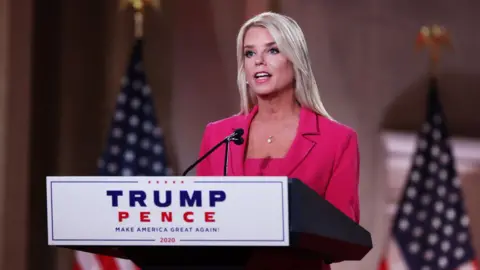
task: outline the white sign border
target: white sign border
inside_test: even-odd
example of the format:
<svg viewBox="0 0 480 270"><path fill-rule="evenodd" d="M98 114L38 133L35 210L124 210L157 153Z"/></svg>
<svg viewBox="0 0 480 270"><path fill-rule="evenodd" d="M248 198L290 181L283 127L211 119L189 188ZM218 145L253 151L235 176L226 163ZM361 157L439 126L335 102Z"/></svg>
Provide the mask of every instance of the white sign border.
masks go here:
<svg viewBox="0 0 480 270"><path fill-rule="evenodd" d="M48 244L63 246L69 245L76 246L109 246L113 245L122 246L139 245L144 246L290 246L289 214L288 177L273 176L266 180L257 180L262 177L247 176L233 177L218 176L206 177L184 176L91 176L47 176L47 202L48 228ZM82 184L109 183L120 184L125 183L129 184L138 183L142 181L147 181L146 178L150 181L178 181L176 180L191 181L194 183L237 184L245 183L252 184L256 183L261 184L280 184L281 188L282 222L282 239L247 240L241 239L209 240L201 239L179 239L180 242L189 242L193 245L165 245L161 244L155 245L145 245L140 243L145 242L157 242L157 240L149 238L147 239L55 239L54 235L53 208L54 203L52 194L53 184L70 183ZM201 178L206 180L194 180ZM271 178L279 178L272 181ZM265 245L259 243L268 243Z"/></svg>

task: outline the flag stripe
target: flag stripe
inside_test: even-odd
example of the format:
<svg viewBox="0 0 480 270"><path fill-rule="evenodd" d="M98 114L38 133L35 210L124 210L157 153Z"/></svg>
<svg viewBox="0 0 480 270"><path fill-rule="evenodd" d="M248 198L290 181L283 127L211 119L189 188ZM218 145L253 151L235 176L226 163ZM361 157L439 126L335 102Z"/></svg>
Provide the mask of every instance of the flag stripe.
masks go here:
<svg viewBox="0 0 480 270"><path fill-rule="evenodd" d="M73 270L82 270L78 260L76 257L78 252L75 252L74 255L75 256L74 261Z"/></svg>
<svg viewBox="0 0 480 270"><path fill-rule="evenodd" d="M405 260L398 246L398 243L394 240L396 239L391 239L389 242L387 249L387 258L385 262L385 265L387 269L392 270L409 270L409 269L405 263Z"/></svg>
<svg viewBox="0 0 480 270"><path fill-rule="evenodd" d="M99 262L101 266L100 270L101 269L119 269L119 268L116 262L116 259L112 257L108 256L101 255L97 255L96 257Z"/></svg>
<svg viewBox="0 0 480 270"><path fill-rule="evenodd" d="M390 270L388 266L387 265L387 260L383 258L382 258L380 262L380 264L378 270Z"/></svg>
<svg viewBox="0 0 480 270"><path fill-rule="evenodd" d="M80 251L76 251L75 256L76 261L75 263L78 267L81 270L101 270L101 266L98 260L97 259L97 255L91 253ZM112 268L112 270L117 270L113 268Z"/></svg>
<svg viewBox="0 0 480 270"><path fill-rule="evenodd" d="M478 270L478 266L476 262L475 261L472 261L468 262L458 267L456 270Z"/></svg>
<svg viewBox="0 0 480 270"><path fill-rule="evenodd" d="M117 266L119 270L130 270L134 269L139 270L141 269L136 266L136 265L129 260L118 258L116 258L115 261Z"/></svg>
<svg viewBox="0 0 480 270"><path fill-rule="evenodd" d="M87 252L77 251L75 254L75 260L73 270L102 270L106 269L111 270L139 270L141 269L129 260L107 256L99 255Z"/></svg>

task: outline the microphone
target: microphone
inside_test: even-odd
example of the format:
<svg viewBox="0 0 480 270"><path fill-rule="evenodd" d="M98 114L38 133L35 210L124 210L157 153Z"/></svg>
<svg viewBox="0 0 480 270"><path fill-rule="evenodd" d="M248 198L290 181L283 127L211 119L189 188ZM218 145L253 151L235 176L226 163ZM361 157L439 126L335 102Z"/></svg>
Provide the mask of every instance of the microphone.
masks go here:
<svg viewBox="0 0 480 270"><path fill-rule="evenodd" d="M235 143L233 144L240 145L244 143L244 139L241 137L237 138L234 138L232 141Z"/></svg>
<svg viewBox="0 0 480 270"><path fill-rule="evenodd" d="M239 145L243 144L244 140L242 137L243 133L244 135L244 130L240 128L239 129L235 129L233 133L228 137L226 138L230 138L226 141L225 151L224 164L224 176L228 175L227 174L229 157L229 142L232 141L237 145Z"/></svg>
<svg viewBox="0 0 480 270"><path fill-rule="evenodd" d="M243 133L244 135L244 130L242 129L238 129L234 131L235 132L231 135L231 141L232 141L237 145L242 145L244 143L244 139L242 137Z"/></svg>
<svg viewBox="0 0 480 270"><path fill-rule="evenodd" d="M241 128L235 130L234 131L230 136L229 134L230 140L231 141L233 141L236 145L240 145L243 144L244 140L242 137L243 133L244 135L244 130Z"/></svg>
<svg viewBox="0 0 480 270"><path fill-rule="evenodd" d="M235 136L240 136L240 137L244 134L244 130L241 128L237 128L239 129L235 129L233 134L237 135Z"/></svg>
<svg viewBox="0 0 480 270"><path fill-rule="evenodd" d="M244 139L242 137L243 133L244 135L244 130L242 128L236 129L235 129L233 133L226 137L203 155L183 172L182 176L185 176L202 161L206 158L224 143L226 144L225 156L224 167L224 177L227 174L228 162L229 142L232 141L237 145L240 145L244 143Z"/></svg>

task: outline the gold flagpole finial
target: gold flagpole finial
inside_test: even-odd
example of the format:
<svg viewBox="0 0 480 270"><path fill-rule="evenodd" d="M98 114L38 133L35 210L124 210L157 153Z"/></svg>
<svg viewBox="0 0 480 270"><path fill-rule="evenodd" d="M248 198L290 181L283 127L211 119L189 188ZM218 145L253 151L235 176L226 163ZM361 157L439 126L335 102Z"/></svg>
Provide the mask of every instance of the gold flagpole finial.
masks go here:
<svg viewBox="0 0 480 270"><path fill-rule="evenodd" d="M417 36L416 43L416 48L421 50L426 49L429 55L430 65L430 71L434 73L436 70L444 48L452 49L452 44L449 32L443 27L435 24L430 26L422 26Z"/></svg>
<svg viewBox="0 0 480 270"><path fill-rule="evenodd" d="M149 5L156 9L160 9L161 4L160 0L120 0L120 7L121 9L125 9L130 6L134 9L135 37L139 38L143 37L143 28L144 14L145 8L148 4Z"/></svg>

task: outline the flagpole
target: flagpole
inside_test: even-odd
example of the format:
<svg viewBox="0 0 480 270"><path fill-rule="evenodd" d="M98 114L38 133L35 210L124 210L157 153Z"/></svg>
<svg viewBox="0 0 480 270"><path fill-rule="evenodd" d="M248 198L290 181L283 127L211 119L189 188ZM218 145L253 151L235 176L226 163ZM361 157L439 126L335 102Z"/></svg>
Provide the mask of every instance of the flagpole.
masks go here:
<svg viewBox="0 0 480 270"><path fill-rule="evenodd" d="M439 62L442 55L442 49L453 49L451 40L450 35L446 28L439 25L435 24L428 26L422 26L417 36L416 45L417 49L421 50L425 49L427 51L429 58L429 72L431 77L435 77L438 71Z"/></svg>
<svg viewBox="0 0 480 270"><path fill-rule="evenodd" d="M143 27L145 7L149 5L155 9L160 9L161 5L161 0L120 0L120 8L123 10L131 6L134 11L134 34L136 39L140 39L143 38L144 31Z"/></svg>

